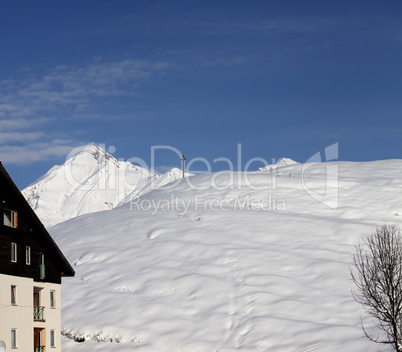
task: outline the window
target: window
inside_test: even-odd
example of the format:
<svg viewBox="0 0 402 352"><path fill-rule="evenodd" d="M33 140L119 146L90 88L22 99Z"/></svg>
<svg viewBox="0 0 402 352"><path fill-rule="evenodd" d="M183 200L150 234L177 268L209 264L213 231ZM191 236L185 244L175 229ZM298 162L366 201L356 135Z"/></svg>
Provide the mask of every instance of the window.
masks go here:
<svg viewBox="0 0 402 352"><path fill-rule="evenodd" d="M8 209L4 209L3 214L3 222L5 226L14 227L12 228L17 228L18 220L17 212Z"/></svg>
<svg viewBox="0 0 402 352"><path fill-rule="evenodd" d="M26 258L26 265L30 265L31 263L31 250L30 246L26 246L25 256Z"/></svg>
<svg viewBox="0 0 402 352"><path fill-rule="evenodd" d="M17 329L13 328L12 330L11 328L11 348L17 348Z"/></svg>
<svg viewBox="0 0 402 352"><path fill-rule="evenodd" d="M45 257L43 253L40 253L40 279L44 279L45 277Z"/></svg>
<svg viewBox="0 0 402 352"><path fill-rule="evenodd" d="M55 348L53 347L57 347L55 345L55 330L50 330L50 347Z"/></svg>
<svg viewBox="0 0 402 352"><path fill-rule="evenodd" d="M17 244L15 243L11 243L11 262L17 262Z"/></svg>
<svg viewBox="0 0 402 352"><path fill-rule="evenodd" d="M54 290L50 290L50 308L55 308L55 292Z"/></svg>
<svg viewBox="0 0 402 352"><path fill-rule="evenodd" d="M16 305L16 292L17 286L13 285L11 287L11 303L12 305Z"/></svg>

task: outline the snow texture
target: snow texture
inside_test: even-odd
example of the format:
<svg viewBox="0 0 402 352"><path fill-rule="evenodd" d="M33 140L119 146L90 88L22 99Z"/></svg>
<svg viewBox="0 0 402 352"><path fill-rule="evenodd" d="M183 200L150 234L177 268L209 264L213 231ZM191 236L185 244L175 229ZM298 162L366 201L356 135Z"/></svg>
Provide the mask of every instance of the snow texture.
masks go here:
<svg viewBox="0 0 402 352"><path fill-rule="evenodd" d="M168 183L173 182L182 176L182 172L177 167L162 175L124 161L119 161L106 151L95 144L91 143L69 159L62 165L55 166L39 179L22 191L24 196L45 225L49 227L79 215L112 209L124 203L135 195L140 195Z"/></svg>
<svg viewBox="0 0 402 352"><path fill-rule="evenodd" d="M352 299L349 269L356 244L380 224L401 224L402 204L401 159L365 163L337 162L314 164L295 164L254 173L208 174L181 179L173 186L165 185L111 210L79 216L54 226L50 232L76 270L76 277L63 279L62 300L63 352L95 351L193 352L232 351L309 352L369 351L378 348L364 337L360 325L361 307ZM82 199L82 208L94 207L90 190ZM323 197L337 195L328 205ZM335 169L340 179L332 177ZM91 177L83 172L83 180Z"/></svg>
<svg viewBox="0 0 402 352"><path fill-rule="evenodd" d="M299 164L299 163L289 158L281 158L274 164L272 164L259 168L258 171L269 171L282 167L286 166Z"/></svg>

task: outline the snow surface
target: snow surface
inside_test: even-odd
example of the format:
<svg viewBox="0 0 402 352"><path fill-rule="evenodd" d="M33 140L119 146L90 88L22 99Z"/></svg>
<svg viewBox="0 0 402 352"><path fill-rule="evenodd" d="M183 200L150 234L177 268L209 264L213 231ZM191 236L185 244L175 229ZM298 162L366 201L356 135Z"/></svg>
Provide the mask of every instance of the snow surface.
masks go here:
<svg viewBox="0 0 402 352"><path fill-rule="evenodd" d="M268 351L273 352L344 351L363 352L379 348L364 337L360 325L361 307L352 299L349 269L356 244L380 224L401 224L402 204L402 160L388 160L364 163L336 162L313 165L297 164L281 168L274 174L269 172L200 175L182 179L173 187L166 185L109 211L84 215L56 225L50 232L76 270L76 277L63 279L62 300L63 351L146 351L157 352ZM326 206L313 193L331 195L339 185L339 195ZM339 182L333 177L335 168L339 176ZM73 339L86 341L77 344Z"/></svg>
<svg viewBox="0 0 402 352"><path fill-rule="evenodd" d="M55 166L39 179L22 191L25 198L45 225L49 227L79 215L112 209L124 203L134 195L140 195L168 183L173 182L182 176L181 170L175 168L162 175L130 163L118 160L94 143L90 144L82 148L62 165ZM192 175L186 173L186 176Z"/></svg>
<svg viewBox="0 0 402 352"><path fill-rule="evenodd" d="M274 164L272 164L259 168L258 171L269 171L282 167L299 164L299 163L289 158L281 158Z"/></svg>

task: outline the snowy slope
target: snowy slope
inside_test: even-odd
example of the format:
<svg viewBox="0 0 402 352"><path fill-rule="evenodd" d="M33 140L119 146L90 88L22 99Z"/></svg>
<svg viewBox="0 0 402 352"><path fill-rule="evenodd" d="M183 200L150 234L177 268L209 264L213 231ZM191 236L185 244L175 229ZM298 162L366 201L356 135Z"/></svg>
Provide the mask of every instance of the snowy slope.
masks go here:
<svg viewBox="0 0 402 352"><path fill-rule="evenodd" d="M128 200L133 194L139 195L152 189L173 181L181 177L180 170L174 169L163 175L151 173L146 169L127 162L119 161L96 144L91 143L61 165L55 166L39 179L22 191L23 195L45 225L49 227L61 222L80 215L105 210L110 210Z"/></svg>
<svg viewBox="0 0 402 352"><path fill-rule="evenodd" d="M264 167L259 168L258 171L269 171L282 167L299 164L299 163L289 158L282 158L278 160L277 163L268 165Z"/></svg>
<svg viewBox="0 0 402 352"><path fill-rule="evenodd" d="M401 225L402 203L402 160L390 160L364 163L325 163L311 166L299 164L285 167L274 176L269 172L201 175L183 179L174 187L165 186L144 195L135 201L109 211L85 215L59 224L50 231L76 271L76 277L63 280L63 298L62 319L64 352L97 351L191 352L236 351L305 352L309 351L336 352L341 351L365 352L377 347L364 338L360 326L360 306L352 299L349 269L355 244L378 225L386 223ZM326 207L325 199L316 196L325 194L337 196ZM335 169L340 182L333 177ZM339 193L331 191L339 185ZM86 341L77 344L74 339Z"/></svg>

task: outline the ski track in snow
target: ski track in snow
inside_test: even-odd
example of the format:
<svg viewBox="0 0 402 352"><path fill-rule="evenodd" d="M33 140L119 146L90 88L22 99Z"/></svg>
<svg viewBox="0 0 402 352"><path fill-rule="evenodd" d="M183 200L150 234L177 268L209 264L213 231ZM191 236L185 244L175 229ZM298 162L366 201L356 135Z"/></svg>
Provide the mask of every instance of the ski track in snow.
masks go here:
<svg viewBox="0 0 402 352"><path fill-rule="evenodd" d="M229 318L226 326L227 330L224 338L225 345L231 346L235 349L241 346L246 335L253 329L252 318L252 314L254 309L253 304L253 299L244 284L244 279L241 275L241 270L238 257L234 251L230 250L226 258L221 261L221 263L228 266L230 270L229 273L229 279L232 289L230 293Z"/></svg>
<svg viewBox="0 0 402 352"><path fill-rule="evenodd" d="M64 278L62 288L63 300L62 323L64 331L63 352L99 351L186 352L238 351L277 352L336 352L340 350L362 352L375 349L374 345L363 337L360 325L361 307L352 299L349 269L356 244L378 225L394 223L401 226L402 202L402 160L392 160L366 163L339 163L339 208L331 209L314 200L302 187L300 173L303 165L297 164L281 169L276 186L267 192L237 185L236 180L226 180L234 185L233 189L195 191L183 181L171 190L156 190L143 196L147 200L169 199L173 195L187 201L200 194L207 199L226 199L231 201L229 210L213 210L191 205L187 211L175 209L157 212L131 210L128 204L109 211L85 215L59 224L49 230L76 270L76 278ZM234 209L236 197L266 198L269 192L286 201L285 211L256 210L249 207ZM256 186L270 184L272 179L262 172L248 175ZM212 175L192 176L198 185L209 185ZM314 187L323 185L315 170L308 182ZM88 341L77 343L72 338L82 336ZM224 184L226 175L219 180ZM289 172L293 177L283 177Z"/></svg>

